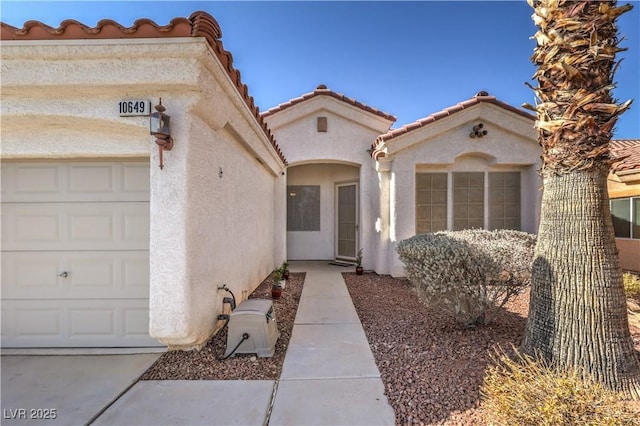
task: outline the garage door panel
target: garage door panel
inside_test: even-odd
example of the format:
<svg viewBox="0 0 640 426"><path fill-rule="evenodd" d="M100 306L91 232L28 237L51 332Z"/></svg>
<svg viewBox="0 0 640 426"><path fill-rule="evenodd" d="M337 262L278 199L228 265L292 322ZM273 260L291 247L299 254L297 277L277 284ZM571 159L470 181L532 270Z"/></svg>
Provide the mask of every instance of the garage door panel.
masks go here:
<svg viewBox="0 0 640 426"><path fill-rule="evenodd" d="M2 299L23 299L27 300L44 299L86 299L109 298L113 299L148 298L149 278L149 259L147 251L113 252L4 252L2 258Z"/></svg>
<svg viewBox="0 0 640 426"><path fill-rule="evenodd" d="M150 192L150 172L148 163L122 163L122 177L123 175L122 184L122 192L134 196L138 193L142 201L148 201Z"/></svg>
<svg viewBox="0 0 640 426"><path fill-rule="evenodd" d="M149 223L150 219L148 209L141 214L137 214L133 212L129 212L123 216L123 233L124 231L123 239L127 241L134 241L146 244L148 249L150 237L150 230Z"/></svg>
<svg viewBox="0 0 640 426"><path fill-rule="evenodd" d="M158 342L148 336L149 312L149 161L34 161L30 162L3 162L0 206L2 231L1 281L2 347L106 347L159 346Z"/></svg>
<svg viewBox="0 0 640 426"><path fill-rule="evenodd" d="M86 202L125 201L149 201L149 191L150 187L148 162L132 162L110 163L88 162L56 163L56 164L39 162L27 163L13 163L7 162L2 165L2 192L3 200L9 202L69 202L73 201Z"/></svg>
<svg viewBox="0 0 640 426"><path fill-rule="evenodd" d="M115 182L114 169L115 167L111 165L102 165L98 166L94 164L72 164L68 166L69 188L69 194L86 194L90 196L97 194L112 193L116 191L117 182Z"/></svg>
<svg viewBox="0 0 640 426"><path fill-rule="evenodd" d="M149 316L147 299L119 301L115 303L107 298L102 300L88 300L48 301L2 301L2 318L14 325L9 329L10 334L6 333L3 325L2 346L15 348L36 346L43 347L116 347L139 346L157 346L158 342L148 336L148 326Z"/></svg>
<svg viewBox="0 0 640 426"><path fill-rule="evenodd" d="M20 215L11 217L10 209L3 208L2 227L9 226L8 233L15 235L14 239L29 245L36 243L56 243L60 240L62 233L61 229L62 227L60 216L54 213L38 213L31 210ZM10 245L9 240L3 239L3 248L9 249ZM12 223L5 223L5 220Z"/></svg>
<svg viewBox="0 0 640 426"><path fill-rule="evenodd" d="M149 242L149 203L127 203L108 202L110 203L45 203L41 204L23 203L2 203L3 250L26 250L148 250Z"/></svg>
<svg viewBox="0 0 640 426"><path fill-rule="evenodd" d="M10 189L7 193L3 194L8 200L14 194L23 194L28 197L33 197L42 194L46 194L50 196L61 196L62 192L61 177L62 170L58 167L54 165L42 164L28 164L17 167L10 163L2 165L2 185Z"/></svg>

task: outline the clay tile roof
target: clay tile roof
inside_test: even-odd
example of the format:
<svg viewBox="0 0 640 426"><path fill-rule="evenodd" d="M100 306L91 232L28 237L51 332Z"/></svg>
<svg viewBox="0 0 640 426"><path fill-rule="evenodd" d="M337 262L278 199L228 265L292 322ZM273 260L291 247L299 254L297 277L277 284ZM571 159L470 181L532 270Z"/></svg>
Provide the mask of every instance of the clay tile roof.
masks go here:
<svg viewBox="0 0 640 426"><path fill-rule="evenodd" d="M187 18L180 17L172 19L169 24L162 26L149 19L137 19L131 27L125 27L114 21L106 19L99 21L96 27L90 27L74 20L64 20L57 29L38 21L28 21L19 29L0 21L0 39L5 40L49 40L72 39L103 39L136 38L193 37L204 37L223 66L236 88L282 161L286 165L287 161L276 142L253 99L248 93L248 87L242 83L240 72L233 67L232 54L225 50L221 41L222 33L217 21L208 13L200 11L192 14Z"/></svg>
<svg viewBox="0 0 640 426"><path fill-rule="evenodd" d="M640 171L640 139L629 140L628 138L623 140L611 140L610 147L611 157L616 161L612 166L612 170L614 173L633 170L637 170Z"/></svg>
<svg viewBox="0 0 640 426"><path fill-rule="evenodd" d="M276 113L295 105L318 96L329 96L368 112L394 122L396 121L396 117L364 104L354 99L346 97L345 95L335 92L327 88L325 85L321 84L312 92L307 93L271 108L261 114L265 117Z"/></svg>
<svg viewBox="0 0 640 426"><path fill-rule="evenodd" d="M480 91L475 96L470 99L466 100L411 123L396 129L391 130L386 133L379 136L371 147L371 155L375 160L385 155L381 149L385 142L398 136L425 126L461 111L469 108L483 102L487 103L491 103L518 114L532 120L536 120L535 116L499 100L494 96L489 95L486 91Z"/></svg>

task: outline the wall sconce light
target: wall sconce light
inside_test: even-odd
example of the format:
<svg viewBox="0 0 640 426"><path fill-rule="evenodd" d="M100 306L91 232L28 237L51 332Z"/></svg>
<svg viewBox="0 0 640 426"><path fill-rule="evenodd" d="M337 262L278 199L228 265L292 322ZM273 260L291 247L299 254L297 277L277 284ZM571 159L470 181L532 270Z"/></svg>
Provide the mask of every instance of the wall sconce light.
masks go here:
<svg viewBox="0 0 640 426"><path fill-rule="evenodd" d="M163 168L163 151L167 150L168 151L172 149L173 145L173 140L170 134L170 116L163 112L167 109L163 106L160 97L159 104L155 106L156 112L150 114L150 134L156 137L155 143L158 145L159 153L159 166L162 171Z"/></svg>
<svg viewBox="0 0 640 426"><path fill-rule="evenodd" d="M483 122L476 125L471 129L473 130L469 135L470 138L481 138L487 135L488 134L487 130L482 130L484 126Z"/></svg>

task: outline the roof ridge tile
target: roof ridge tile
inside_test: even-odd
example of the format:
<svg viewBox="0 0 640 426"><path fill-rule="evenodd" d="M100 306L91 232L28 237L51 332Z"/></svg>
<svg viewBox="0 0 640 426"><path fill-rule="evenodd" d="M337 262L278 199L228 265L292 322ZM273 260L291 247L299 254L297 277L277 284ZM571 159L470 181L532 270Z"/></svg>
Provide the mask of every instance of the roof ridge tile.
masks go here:
<svg viewBox="0 0 640 426"><path fill-rule="evenodd" d="M392 115L375 108L367 105L353 98L350 98L343 94L331 90L320 84L313 92L309 92L302 95L279 104L261 113L263 117L266 117L286 109L300 103L318 96L329 96L372 114L379 116L393 122L395 122L397 118Z"/></svg>

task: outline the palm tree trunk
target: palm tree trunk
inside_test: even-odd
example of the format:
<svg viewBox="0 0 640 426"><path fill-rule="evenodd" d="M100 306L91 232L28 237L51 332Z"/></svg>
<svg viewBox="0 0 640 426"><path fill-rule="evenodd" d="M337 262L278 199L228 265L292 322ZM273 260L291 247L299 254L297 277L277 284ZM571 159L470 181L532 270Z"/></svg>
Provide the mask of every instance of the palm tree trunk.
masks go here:
<svg viewBox="0 0 640 426"><path fill-rule="evenodd" d="M623 392L629 398L640 399L640 365L629 331L625 297L609 209L606 182L608 169L604 166L570 172L566 174L547 173L543 174L544 186L540 226L533 269L530 309L522 351L529 355L539 354L555 365L582 370L610 388Z"/></svg>

